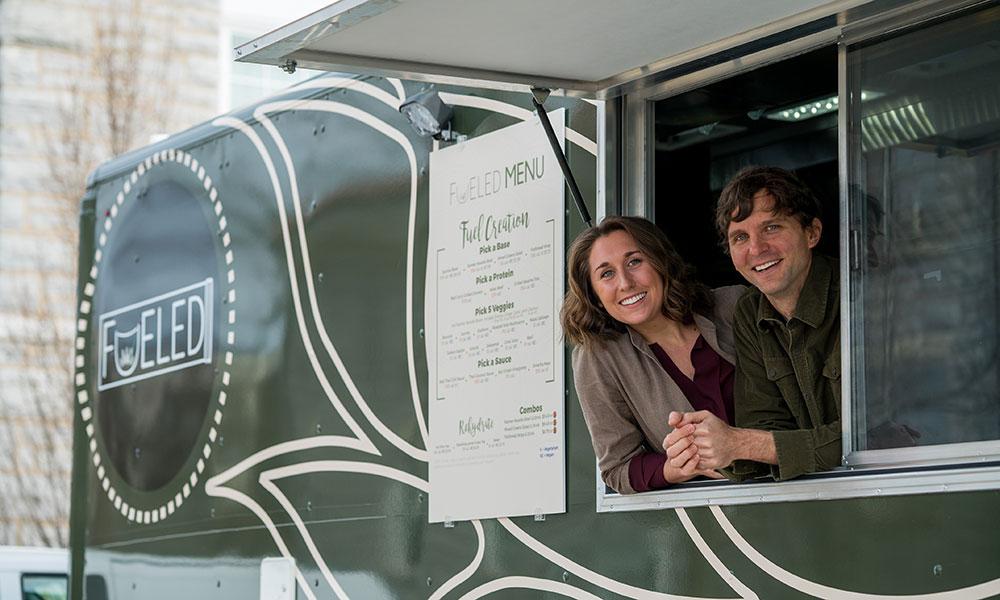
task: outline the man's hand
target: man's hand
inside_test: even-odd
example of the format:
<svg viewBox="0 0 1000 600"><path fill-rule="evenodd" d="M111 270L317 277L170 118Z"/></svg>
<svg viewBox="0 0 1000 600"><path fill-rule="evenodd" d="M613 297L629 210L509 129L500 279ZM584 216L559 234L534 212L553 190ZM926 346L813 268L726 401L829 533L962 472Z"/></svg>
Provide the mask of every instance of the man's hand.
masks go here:
<svg viewBox="0 0 1000 600"><path fill-rule="evenodd" d="M698 471L721 469L730 466L734 460L745 459L772 465L777 464L777 455L773 434L768 431L732 427L708 411L682 413L674 411L668 416L668 423L676 429L664 439L664 448L668 456L667 464L674 466L682 466L681 462L698 457Z"/></svg>
<svg viewBox="0 0 1000 600"><path fill-rule="evenodd" d="M664 440L663 445L667 458L663 468L664 478L670 483L681 483L697 476L703 476L714 479L719 479L724 477L713 469L707 468L702 468L697 447L694 442L693 434L696 428L694 424L683 420L685 416L692 413L682 413L675 411L669 415L668 424L675 428Z"/></svg>
<svg viewBox="0 0 1000 600"><path fill-rule="evenodd" d="M713 470L728 467L737 456L739 446L738 431L708 411L701 411L686 413L674 411L669 415L668 424L676 429L664 439L664 448L667 454L667 464L676 467L684 465L693 458L698 457L698 470Z"/></svg>
<svg viewBox="0 0 1000 600"><path fill-rule="evenodd" d="M741 441L739 434L739 430L730 426L709 411L699 411L691 414L691 419L695 426L692 438L697 449L700 469L717 469L729 467L733 461L739 457Z"/></svg>

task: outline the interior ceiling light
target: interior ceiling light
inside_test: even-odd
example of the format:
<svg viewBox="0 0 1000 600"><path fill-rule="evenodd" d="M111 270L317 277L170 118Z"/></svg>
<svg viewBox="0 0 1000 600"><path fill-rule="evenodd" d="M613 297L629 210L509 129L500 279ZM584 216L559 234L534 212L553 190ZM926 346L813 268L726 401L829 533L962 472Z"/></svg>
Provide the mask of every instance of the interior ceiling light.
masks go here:
<svg viewBox="0 0 1000 600"><path fill-rule="evenodd" d="M769 112L764 115L767 119L781 121L792 122L804 120L837 111L839 103L838 97L835 96L814 101Z"/></svg>
<svg viewBox="0 0 1000 600"><path fill-rule="evenodd" d="M839 106L839 99L836 95L826 98L815 100L798 105L788 107L768 112L764 116L769 119L773 120L791 122L800 121L816 117L836 111ZM861 100L865 101L880 97L885 94L877 92L861 91Z"/></svg>
<svg viewBox="0 0 1000 600"><path fill-rule="evenodd" d="M450 122L453 114L452 107L442 101L437 92L433 90L428 90L409 97L400 105L399 110L419 134L426 137L434 137L439 139L443 137L442 133Z"/></svg>

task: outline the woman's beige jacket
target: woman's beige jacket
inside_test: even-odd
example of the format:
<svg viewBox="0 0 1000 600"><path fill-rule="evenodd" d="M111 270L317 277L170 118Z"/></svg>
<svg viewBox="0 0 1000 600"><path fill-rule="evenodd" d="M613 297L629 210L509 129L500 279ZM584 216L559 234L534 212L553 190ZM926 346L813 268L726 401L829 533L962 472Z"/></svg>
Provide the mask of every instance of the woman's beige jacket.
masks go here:
<svg viewBox="0 0 1000 600"><path fill-rule="evenodd" d="M572 360L576 391L587 423L603 480L610 487L625 495L636 492L629 483L629 460L643 449L663 453L662 442L671 429L666 423L670 411L693 411L691 404L654 355L641 335L630 329L614 339L589 346L578 346L573 349ZM745 289L742 285L714 289L715 307L712 315L694 315L701 334L711 347L730 363L736 365L732 321L736 302Z"/></svg>

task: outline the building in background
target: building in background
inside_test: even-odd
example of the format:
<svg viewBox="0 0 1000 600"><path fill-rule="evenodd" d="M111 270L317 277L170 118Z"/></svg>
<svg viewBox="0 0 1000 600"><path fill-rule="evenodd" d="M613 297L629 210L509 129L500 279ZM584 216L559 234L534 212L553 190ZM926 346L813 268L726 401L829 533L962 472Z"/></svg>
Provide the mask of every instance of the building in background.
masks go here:
<svg viewBox="0 0 1000 600"><path fill-rule="evenodd" d="M308 73L287 74L257 65L232 65L232 47L324 5L325 1L287 0L281 3L247 0L5 0L0 3L0 454L0 544L65 546L68 542L69 489L72 433L71 380L74 331L77 213L88 173L100 163L120 153L146 144L166 133L174 133L308 77Z"/></svg>
<svg viewBox="0 0 1000 600"><path fill-rule="evenodd" d="M276 3L271 0L221 0L222 19L220 30L220 64L219 113L249 104L276 91L317 75L317 71L298 69L294 74L289 74L276 67L251 63L237 63L232 60L232 49L256 38L286 23L297 16L304 16L329 4L333 0L300 0Z"/></svg>

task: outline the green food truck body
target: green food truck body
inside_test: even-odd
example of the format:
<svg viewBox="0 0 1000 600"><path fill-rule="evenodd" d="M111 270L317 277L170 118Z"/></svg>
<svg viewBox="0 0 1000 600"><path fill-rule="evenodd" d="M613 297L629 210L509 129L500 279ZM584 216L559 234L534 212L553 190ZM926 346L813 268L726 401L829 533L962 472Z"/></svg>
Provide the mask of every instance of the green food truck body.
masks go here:
<svg viewBox="0 0 1000 600"><path fill-rule="evenodd" d="M74 403L76 407L71 532L71 597L104 600L188 598L623 598L646 599L895 598L954 599L1000 597L1000 287L1000 6L995 2L763 2L530 4L344 0L236 50L237 59L332 71L105 164L93 174L82 205ZM697 481L643 494L620 495L601 481L558 318L568 243L586 227L534 105L531 88L551 88L543 107L590 215L641 215L655 221L712 287L742 283L714 233L713 206L725 181L747 164L772 164L795 170L824 204L822 252L840 258L842 355L823 375L842 379L843 462L839 468L789 481Z"/></svg>

